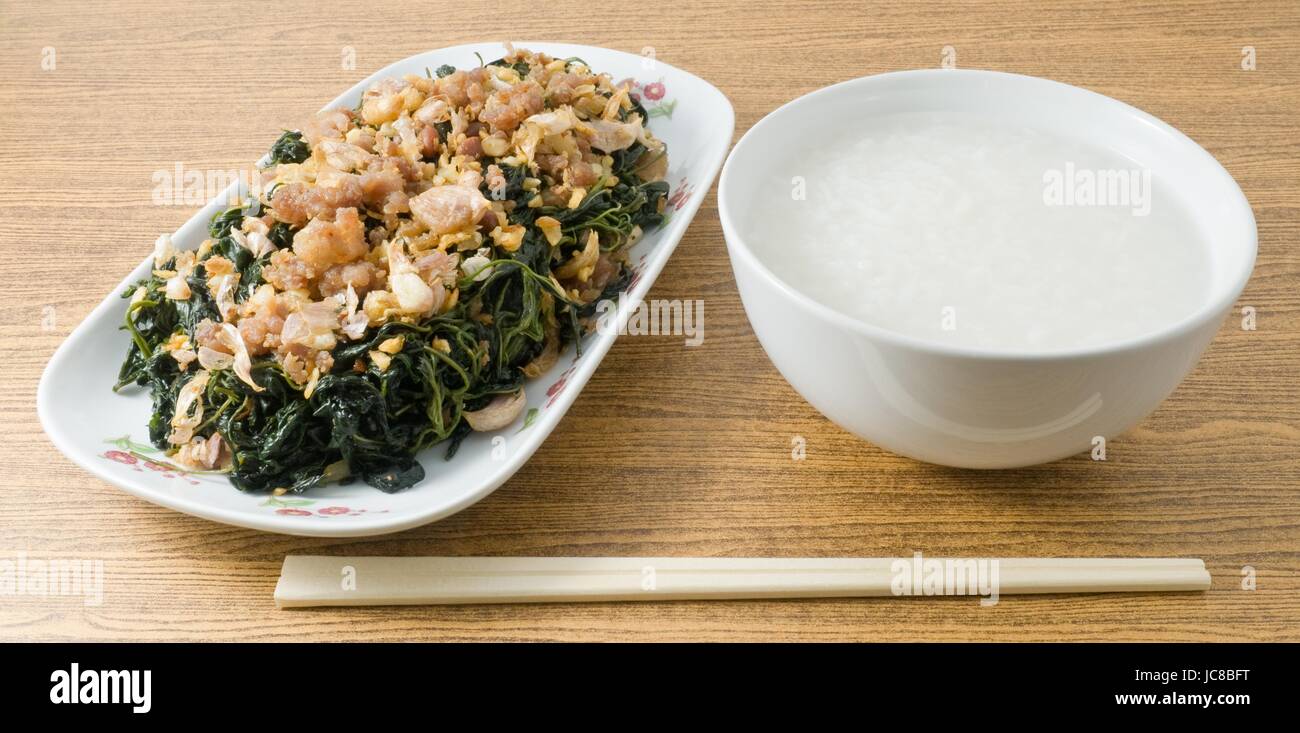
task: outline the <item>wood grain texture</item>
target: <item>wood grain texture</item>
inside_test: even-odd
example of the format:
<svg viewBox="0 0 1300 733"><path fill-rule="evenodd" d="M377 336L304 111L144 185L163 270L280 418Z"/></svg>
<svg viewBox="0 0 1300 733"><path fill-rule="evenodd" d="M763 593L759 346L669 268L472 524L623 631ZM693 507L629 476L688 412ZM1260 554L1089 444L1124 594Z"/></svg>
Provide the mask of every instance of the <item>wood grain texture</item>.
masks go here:
<svg viewBox="0 0 1300 733"><path fill-rule="evenodd" d="M0 282L0 554L104 560L105 603L89 608L76 599L0 598L0 638L162 640L922 640L1300 640L1300 59L1300 6L1291 0L1228 4L1210 0L1070 4L843 2L799 6L784 2L599 3L581 10L499 3L211 3L185 12L142 1L5 3L0 4ZM928 466L885 453L829 425L791 390L768 362L745 319L731 275L711 193L651 296L706 300L704 345L691 349L671 337L621 338L555 433L520 473L485 501L445 521L390 537L341 541L283 537L227 527L157 508L90 477L61 456L42 433L33 410L37 380L48 357L76 323L147 253L158 232L173 230L197 208L154 206L151 173L174 165L227 170L256 160L276 134L378 67L429 48L494 38L548 38L638 51L652 45L660 58L715 82L736 105L738 135L777 105L823 85L871 73L937 65L944 45L955 47L958 66L1036 73L1130 101L1181 128L1219 158L1242 185L1258 218L1260 255L1241 303L1258 311L1258 331L1245 331L1231 318L1193 374L1155 414L1111 444L1104 464L1082 456L1035 468L983 473ZM967 599L670 603L275 611L271 595L283 554L904 556L918 549L932 555L1038 556L1141 555L1203 557L1216 580L1205 595L1007 598L991 609ZM807 461L791 461L790 440L807 438ZM1246 564L1258 570L1258 590L1239 588ZM1241 70L1242 46L1256 48L1258 69ZM56 49L56 69L40 67L45 47ZM356 69L342 69L344 46L356 50Z"/></svg>

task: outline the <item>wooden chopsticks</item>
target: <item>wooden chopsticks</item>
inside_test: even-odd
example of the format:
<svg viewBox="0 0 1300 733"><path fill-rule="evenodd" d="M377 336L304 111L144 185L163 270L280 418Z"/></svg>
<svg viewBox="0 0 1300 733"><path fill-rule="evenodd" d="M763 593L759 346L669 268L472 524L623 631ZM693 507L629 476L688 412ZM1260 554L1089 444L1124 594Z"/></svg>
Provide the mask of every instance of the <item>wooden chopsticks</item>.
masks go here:
<svg viewBox="0 0 1300 733"><path fill-rule="evenodd" d="M901 596L912 595L974 595L993 598L1009 594L1202 591L1210 587L1210 577L1201 560L1164 558L933 558L917 556L909 558L691 558L482 557L364 557L286 556L274 597L278 607L499 603Z"/></svg>

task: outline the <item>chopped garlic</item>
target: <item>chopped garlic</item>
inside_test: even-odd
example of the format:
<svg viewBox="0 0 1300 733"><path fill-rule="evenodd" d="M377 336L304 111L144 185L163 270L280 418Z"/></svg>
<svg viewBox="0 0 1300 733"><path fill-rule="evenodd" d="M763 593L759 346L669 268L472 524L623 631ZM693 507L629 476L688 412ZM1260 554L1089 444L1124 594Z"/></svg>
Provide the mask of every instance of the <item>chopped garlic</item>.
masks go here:
<svg viewBox="0 0 1300 733"><path fill-rule="evenodd" d="M371 360L381 372L386 371L391 363L392 357L386 353L376 350L371 350L368 354Z"/></svg>
<svg viewBox="0 0 1300 733"><path fill-rule="evenodd" d="M192 293L188 283L183 275L177 274L167 279L165 287L165 294L167 298L174 300L187 300L191 297Z"/></svg>
<svg viewBox="0 0 1300 733"><path fill-rule="evenodd" d="M261 392L265 389L253 380L251 374L251 357L240 333L236 325L226 323L221 326L223 344L234 352L233 368L237 377L257 392Z"/></svg>
<svg viewBox="0 0 1300 733"><path fill-rule="evenodd" d="M488 257L489 251L486 247L477 251L476 254L467 258L462 262L461 269L465 277L472 277L475 282L481 281L487 278L491 273L489 266L492 260ZM496 234L494 230L494 239Z"/></svg>
<svg viewBox="0 0 1300 733"><path fill-rule="evenodd" d="M562 237L562 230L560 222L554 218L549 216L542 216L535 219L535 225L540 229L550 245L554 246L558 244Z"/></svg>
<svg viewBox="0 0 1300 733"><path fill-rule="evenodd" d="M495 158L504 155L509 149L509 143L504 138L495 136L490 136L481 140L481 146L482 150L485 154Z"/></svg>
<svg viewBox="0 0 1300 733"><path fill-rule="evenodd" d="M160 267L174 256L175 252L170 235L162 234L157 239L155 243L154 258L155 267Z"/></svg>

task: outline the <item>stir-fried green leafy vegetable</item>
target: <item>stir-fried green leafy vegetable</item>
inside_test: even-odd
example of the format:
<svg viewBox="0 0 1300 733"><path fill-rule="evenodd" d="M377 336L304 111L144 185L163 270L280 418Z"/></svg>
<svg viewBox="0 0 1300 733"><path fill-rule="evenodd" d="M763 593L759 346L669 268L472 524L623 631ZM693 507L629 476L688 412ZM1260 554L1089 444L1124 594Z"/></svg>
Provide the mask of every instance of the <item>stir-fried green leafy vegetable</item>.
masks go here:
<svg viewBox="0 0 1300 733"><path fill-rule="evenodd" d="M575 207L536 204L536 190L527 190L528 166L500 166L507 185L491 191L484 180L481 192L496 201L508 201L508 223L527 228L516 250L493 249L485 271L457 275L459 296L452 308L420 319L392 320L368 327L361 338L340 341L332 351L332 366L308 391L269 353L251 359L251 385L230 368L214 368L202 389L202 421L192 432L198 439L218 434L228 455L228 477L239 490L301 492L328 481L358 479L387 492L413 486L425 476L416 454L443 442L449 459L471 429L464 416L522 388L527 367L557 338L560 346L579 341L596 299L578 300L559 283L553 270L582 251L591 231L598 233L601 252L615 252L660 222L667 183L644 181L637 169L647 164L647 146L638 142L611 154L613 166ZM201 323L223 323L221 308L210 291L205 264L220 256L239 274L233 302L244 304L265 281L263 274L275 251L292 248L298 228L277 220L266 235L275 248L258 256L237 240L244 218L264 215L259 201L216 215L210 226L211 243L200 254L187 279L187 298L168 297L167 272L175 268L176 257L157 264L158 273L129 288L125 329L131 337L115 390L134 384L148 389L154 400L149 439L161 449L176 451L168 437L180 394L195 369L184 369L171 352L177 342L198 343ZM271 165L307 161L312 152L300 131L283 134L270 150ZM552 243L535 224L540 216L560 222L560 239ZM603 287L610 298L628 282L625 267ZM387 346L385 362L366 357ZM449 77L456 69L437 68L437 77ZM512 65L527 75L528 64L517 60ZM380 224L376 219L365 218L367 232Z"/></svg>

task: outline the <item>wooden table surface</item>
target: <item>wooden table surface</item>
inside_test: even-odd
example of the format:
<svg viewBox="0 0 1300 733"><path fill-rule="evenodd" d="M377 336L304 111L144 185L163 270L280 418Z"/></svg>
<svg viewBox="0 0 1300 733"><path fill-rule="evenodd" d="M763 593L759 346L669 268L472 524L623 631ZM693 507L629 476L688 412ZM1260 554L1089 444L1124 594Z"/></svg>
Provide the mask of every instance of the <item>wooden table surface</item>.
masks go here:
<svg viewBox="0 0 1300 733"><path fill-rule="evenodd" d="M138 0L98 3L4 1L0 7L0 247L0 557L103 559L104 603L90 608L77 598L0 597L0 638L31 640L1251 640L1300 639L1300 54L1300 6L1292 0L1063 3L1049 11L1034 3L829 3L815 7L781 2L596 3L580 12L493 3L212 3L183 13ZM655 54L718 85L735 104L738 136L773 107L823 85L872 73L937 65L949 45L959 65L1047 76L1131 102L1182 129L1220 159L1246 192L1258 218L1260 259L1239 305L1257 309L1256 331L1230 317L1197 369L1167 402L1132 431L1111 441L1105 463L1080 456L1044 466L996 473L949 470L893 456L836 429L800 399L771 366L744 317L725 252L712 193L650 296L706 300L706 337L697 349L669 336L620 339L565 419L526 467L488 499L444 521L389 537L351 540L297 539L224 526L156 507L90 477L55 450L38 425L34 405L38 376L63 338L148 251L155 237L185 221L196 207L152 205L153 170L228 169L251 164L277 134L371 71L416 52L463 41L545 37ZM285 553L492 555L893 556L919 551L936 556L1183 556L1204 558L1215 579L1207 594L1008 597L989 609L968 598L574 605L276 611L271 594ZM791 460L792 437L807 439L807 460ZM1255 568L1256 590L1242 589L1243 567Z"/></svg>

